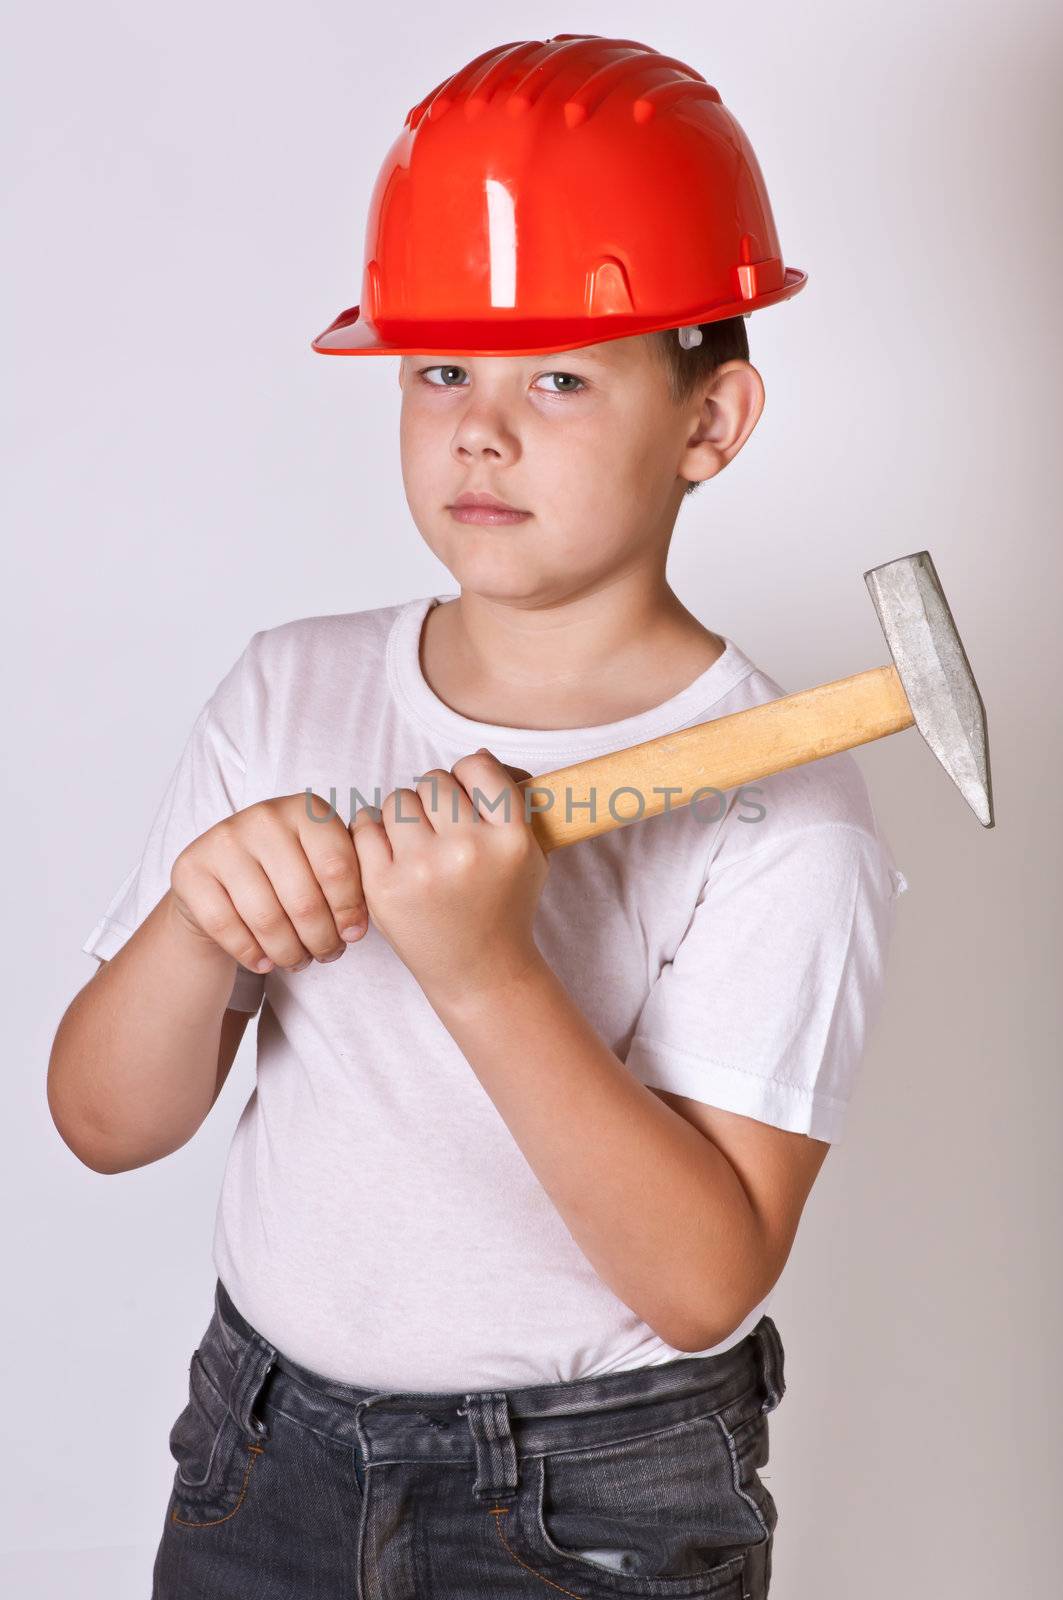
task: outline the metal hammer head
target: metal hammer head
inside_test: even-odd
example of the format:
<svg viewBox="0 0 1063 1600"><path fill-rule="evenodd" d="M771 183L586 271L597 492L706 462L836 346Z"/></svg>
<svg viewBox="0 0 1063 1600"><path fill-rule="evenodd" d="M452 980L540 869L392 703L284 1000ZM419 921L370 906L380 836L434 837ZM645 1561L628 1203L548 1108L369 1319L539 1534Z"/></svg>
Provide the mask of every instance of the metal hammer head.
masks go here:
<svg viewBox="0 0 1063 1600"><path fill-rule="evenodd" d="M994 825L985 709L958 632L928 551L924 550L870 569L863 573L918 730L986 828Z"/></svg>

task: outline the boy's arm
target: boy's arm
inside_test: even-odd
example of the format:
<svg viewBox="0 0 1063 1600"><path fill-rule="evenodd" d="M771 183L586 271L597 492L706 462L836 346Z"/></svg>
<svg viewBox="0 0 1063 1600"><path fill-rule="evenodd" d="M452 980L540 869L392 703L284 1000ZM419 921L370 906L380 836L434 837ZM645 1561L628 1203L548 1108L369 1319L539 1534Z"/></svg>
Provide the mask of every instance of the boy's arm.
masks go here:
<svg viewBox="0 0 1063 1600"><path fill-rule="evenodd" d="M831 1147L828 1141L785 1129L650 1085L651 1091L694 1127L723 1154L738 1175L759 1218L775 1259L765 1294L775 1285L789 1257L807 1198ZM754 1306L763 1295L753 1299Z"/></svg>
<svg viewBox="0 0 1063 1600"><path fill-rule="evenodd" d="M47 1096L52 1119L63 1140L85 1165L111 1175L145 1165L176 1151L194 1135L214 1103L246 1025L247 1016L227 1011L237 964L222 948L195 937L173 909L169 890L121 949L99 969L68 1006L53 1041L47 1076Z"/></svg>
<svg viewBox="0 0 1063 1600"><path fill-rule="evenodd" d="M231 1008L227 1008L222 1017L217 1065L217 1072L211 1108L222 1090L237 1054L252 1013ZM98 957L98 972L108 965L108 958Z"/></svg>
<svg viewBox="0 0 1063 1600"><path fill-rule="evenodd" d="M767 1295L785 1266L805 1201L831 1140L837 1138L853 1076L881 998L893 905L902 882L873 833L841 815L795 825L728 863L649 993L624 1062L599 1037L534 942L534 920L549 865L529 824L513 770L483 748L388 795L377 822L364 811L351 822L371 918L411 972L488 1093L580 1248L612 1289L676 1350L705 1351L726 1338ZM664 1098L644 1078L678 1092Z"/></svg>
<svg viewBox="0 0 1063 1600"><path fill-rule="evenodd" d="M383 801L378 822L362 811L351 824L371 917L411 972L488 1093L582 1252L613 1291L673 1348L698 1352L722 1341L766 1295L783 1269L807 1192L826 1151L822 1141L719 1113L713 1129L730 1128L731 1160L714 1132L708 1135L638 1080L598 1034L538 950L532 925L548 864L528 824L513 773L484 749L457 762L449 774L437 767Z"/></svg>
<svg viewBox="0 0 1063 1600"><path fill-rule="evenodd" d="M680 1351L703 1351L724 1340L769 1292L785 1266L805 1200L830 1145L705 1105L661 1094L640 1083L597 1033L544 958L535 955L519 975L481 994L428 993L428 998L493 1101L576 1242L602 1279L667 1343Z"/></svg>

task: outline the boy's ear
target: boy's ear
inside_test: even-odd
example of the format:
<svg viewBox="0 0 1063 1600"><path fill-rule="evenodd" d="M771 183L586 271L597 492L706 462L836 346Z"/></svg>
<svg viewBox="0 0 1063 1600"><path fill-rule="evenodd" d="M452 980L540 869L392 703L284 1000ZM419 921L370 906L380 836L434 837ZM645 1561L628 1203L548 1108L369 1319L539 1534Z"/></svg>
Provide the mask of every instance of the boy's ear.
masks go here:
<svg viewBox="0 0 1063 1600"><path fill-rule="evenodd" d="M678 474L690 481L703 481L714 476L734 458L752 433L762 412L765 399L764 384L758 371L748 360L736 359L722 364L698 390L690 403L697 407L694 423L678 466Z"/></svg>

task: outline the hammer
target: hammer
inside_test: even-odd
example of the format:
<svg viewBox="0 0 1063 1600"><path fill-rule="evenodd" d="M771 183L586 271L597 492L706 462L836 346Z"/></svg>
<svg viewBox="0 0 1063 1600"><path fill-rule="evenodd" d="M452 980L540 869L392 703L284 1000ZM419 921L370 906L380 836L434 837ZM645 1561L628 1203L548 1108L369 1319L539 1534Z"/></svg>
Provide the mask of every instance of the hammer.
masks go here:
<svg viewBox="0 0 1063 1600"><path fill-rule="evenodd" d="M518 787L550 796L547 806L525 802L529 822L544 852L689 804L706 791L717 794L766 776L906 729L914 723L984 827L994 827L985 708L929 552L924 550L867 570L864 574L893 662L523 781Z"/></svg>

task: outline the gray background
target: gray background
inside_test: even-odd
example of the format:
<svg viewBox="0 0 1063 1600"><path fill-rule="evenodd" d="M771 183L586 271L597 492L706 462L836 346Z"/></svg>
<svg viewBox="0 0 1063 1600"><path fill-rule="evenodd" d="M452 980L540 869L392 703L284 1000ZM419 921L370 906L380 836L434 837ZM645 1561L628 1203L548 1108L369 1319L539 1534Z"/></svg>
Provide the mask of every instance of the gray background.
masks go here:
<svg viewBox="0 0 1063 1600"><path fill-rule="evenodd" d="M85 6L22 7L6 73L6 541L4 557L7 1147L0 1169L7 1226L0 1583L19 1596L145 1597L173 1470L166 1435L184 1400L188 1358L211 1311L213 1213L229 1139L254 1080L250 1036L213 1113L191 1144L160 1164L109 1178L82 1168L54 1132L44 1099L48 1051L64 1008L95 967L78 949L133 861L198 708L254 631L306 614L367 608L452 588L409 517L398 472L396 360L315 357L308 341L359 294L364 216L376 170L412 103L491 43L579 30L641 39L703 71L747 130L765 171L786 259L811 275L803 294L747 324L768 402L753 439L729 470L681 509L669 577L686 604L792 691L882 664L886 651L861 573L873 564L930 548L989 711L998 828L984 832L913 729L856 753L910 891L901 898L889 993L846 1130L818 1180L772 1310L786 1345L789 1395L774 1419L767 1482L780 1506L773 1597L807 1600L1043 1592L1059 1521L1058 1281L1060 773L1060 14L1048 4L926 3L708 6L468 4L445 9L112 2Z"/></svg>

